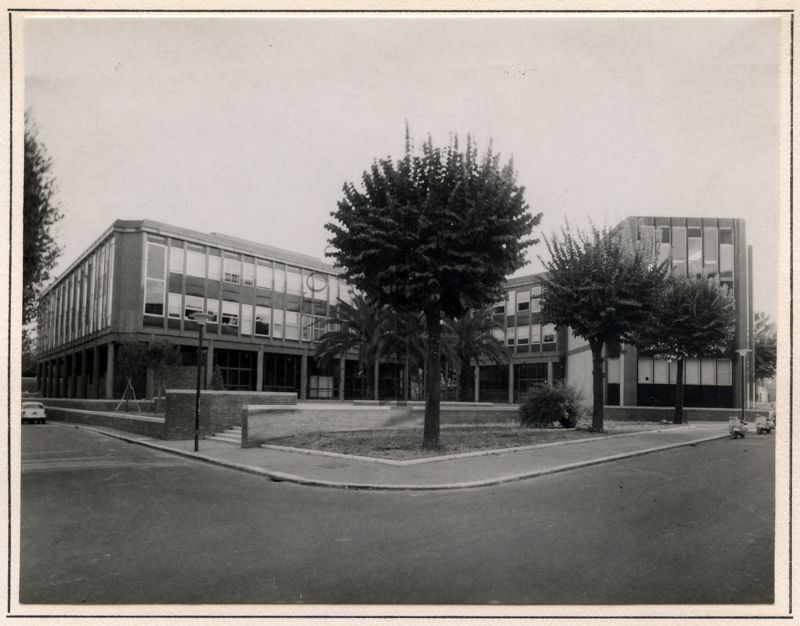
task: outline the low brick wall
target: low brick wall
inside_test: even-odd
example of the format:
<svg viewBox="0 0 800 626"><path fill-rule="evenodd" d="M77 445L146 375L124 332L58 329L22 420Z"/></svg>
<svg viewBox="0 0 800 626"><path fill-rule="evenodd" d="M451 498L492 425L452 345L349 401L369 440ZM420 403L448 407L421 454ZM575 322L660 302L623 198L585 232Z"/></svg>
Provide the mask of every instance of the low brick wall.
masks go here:
<svg viewBox="0 0 800 626"><path fill-rule="evenodd" d="M117 407L121 401L120 399L80 399L58 398L26 398L23 400L37 400L48 406L59 407L92 411L116 412ZM142 410L149 406L148 402L143 400L139 400L139 405ZM133 401L129 401L128 406L131 412L136 411L136 405ZM124 412L125 403L123 402L120 408L120 412Z"/></svg>
<svg viewBox="0 0 800 626"><path fill-rule="evenodd" d="M155 438L164 439L164 418L137 416L121 413L97 411L75 408L56 407L45 404L48 420L79 424L105 427Z"/></svg>
<svg viewBox="0 0 800 626"><path fill-rule="evenodd" d="M242 406L257 404L282 405L292 405L297 403L296 393L202 390L200 396L200 436L222 431L241 424ZM166 393L166 405L164 439L189 439L194 438L196 390L168 389Z"/></svg>
<svg viewBox="0 0 800 626"><path fill-rule="evenodd" d="M242 438L242 447L254 447L272 438L312 432L329 432L391 428L407 428L422 427L424 420L424 403L382 405L357 403L323 404L302 403L294 406L258 405L243 406L241 414ZM506 405L483 405L464 403L442 404L440 408L440 424L469 424L516 421L518 413L517 407Z"/></svg>
<svg viewBox="0 0 800 626"><path fill-rule="evenodd" d="M664 420L672 421L674 416L674 407L632 407L604 406L604 419L622 421L643 421L660 422ZM741 416L741 408L683 408L684 420L688 422L697 421L720 421L727 422L731 416ZM744 414L748 420L760 415L768 416L769 410L747 409Z"/></svg>

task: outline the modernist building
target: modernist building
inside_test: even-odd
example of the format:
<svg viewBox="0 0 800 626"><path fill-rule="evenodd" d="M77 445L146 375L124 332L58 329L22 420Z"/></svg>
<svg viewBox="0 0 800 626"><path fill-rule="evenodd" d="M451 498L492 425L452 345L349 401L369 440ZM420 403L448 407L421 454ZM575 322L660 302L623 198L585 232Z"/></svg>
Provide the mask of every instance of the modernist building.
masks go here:
<svg viewBox="0 0 800 626"><path fill-rule="evenodd" d="M219 234L205 234L148 220L134 221L118 220L43 293L40 300L38 376L42 393L47 397L107 398L120 397L127 381L115 368L115 351L123 344L165 337L180 347L185 365L197 367L198 329L191 316L203 310L213 316L206 328L202 361L207 385L218 369L228 390L294 391L301 398L351 399L363 397L364 385L356 360L345 359L337 366L322 370L314 360L314 344L336 316L337 300L350 301L351 293L332 266L307 256ZM591 362L586 343L540 320L541 274L509 279L503 301L495 304L492 314L500 327L496 335L514 355L509 365L482 364L475 372L477 401L515 402L530 385L562 379L591 391ZM718 276L735 291L738 320L734 347L752 346L752 312L749 264L742 220L629 218L619 226L633 237L654 244L660 259L670 259L674 273ZM631 405L670 404L674 366L639 353L627 345L607 358L607 403ZM690 360L686 367L686 406L735 406L741 381L733 352L719 358ZM403 398L401 365L386 363L381 366L381 398ZM147 394L153 393L152 381L147 381ZM191 376L183 386L193 386Z"/></svg>

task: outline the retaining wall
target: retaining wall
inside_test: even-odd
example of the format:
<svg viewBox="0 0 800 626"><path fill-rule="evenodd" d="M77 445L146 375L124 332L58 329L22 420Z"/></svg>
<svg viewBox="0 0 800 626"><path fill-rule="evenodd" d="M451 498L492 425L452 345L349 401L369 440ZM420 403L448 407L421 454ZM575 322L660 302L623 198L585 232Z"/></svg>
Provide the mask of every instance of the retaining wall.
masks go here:
<svg viewBox="0 0 800 626"><path fill-rule="evenodd" d="M604 406L604 419L623 421L648 421L659 422L666 420L672 422L674 415L674 407L634 407ZM741 416L741 409L733 408L683 408L684 420L688 422L697 421L722 421L727 422L731 416ZM744 414L748 420L760 415L768 415L769 411L760 409L747 409Z"/></svg>
<svg viewBox="0 0 800 626"><path fill-rule="evenodd" d="M59 421L112 428L123 431L160 439L164 438L164 418L140 416L121 413L88 410L79 408L67 408L60 406L53 406L46 404L47 420Z"/></svg>

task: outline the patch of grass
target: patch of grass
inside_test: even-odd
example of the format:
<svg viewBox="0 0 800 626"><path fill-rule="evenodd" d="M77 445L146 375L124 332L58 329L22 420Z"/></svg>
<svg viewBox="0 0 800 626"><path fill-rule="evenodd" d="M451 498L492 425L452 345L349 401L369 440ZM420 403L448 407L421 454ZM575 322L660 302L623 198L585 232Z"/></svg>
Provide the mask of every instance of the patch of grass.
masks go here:
<svg viewBox="0 0 800 626"><path fill-rule="evenodd" d="M594 433L585 428L567 429L542 429L521 427L515 424L496 424L453 426L442 426L440 436L440 450L426 450L422 448L423 428L408 428L309 433L274 438L265 442L267 444L338 453L400 460L487 450L497 450L548 443L601 437L611 434L649 430L668 427L661 424L642 422L605 422L605 433Z"/></svg>

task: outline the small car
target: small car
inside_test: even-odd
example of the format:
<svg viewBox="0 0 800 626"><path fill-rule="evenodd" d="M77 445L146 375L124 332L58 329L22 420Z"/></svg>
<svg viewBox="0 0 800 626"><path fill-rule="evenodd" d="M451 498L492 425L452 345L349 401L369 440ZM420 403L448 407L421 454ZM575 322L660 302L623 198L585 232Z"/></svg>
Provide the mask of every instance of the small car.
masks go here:
<svg viewBox="0 0 800 626"><path fill-rule="evenodd" d="M39 402L22 402L22 422L23 424L27 422L40 423L44 424L46 421L46 412L43 404Z"/></svg>

